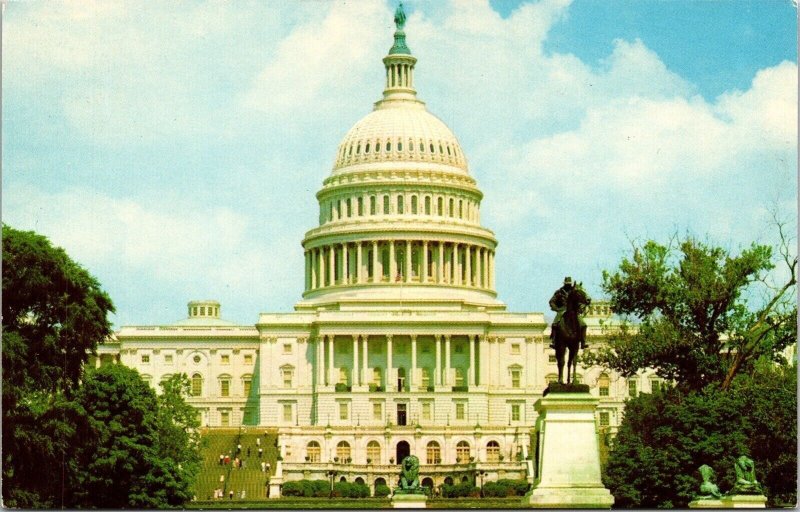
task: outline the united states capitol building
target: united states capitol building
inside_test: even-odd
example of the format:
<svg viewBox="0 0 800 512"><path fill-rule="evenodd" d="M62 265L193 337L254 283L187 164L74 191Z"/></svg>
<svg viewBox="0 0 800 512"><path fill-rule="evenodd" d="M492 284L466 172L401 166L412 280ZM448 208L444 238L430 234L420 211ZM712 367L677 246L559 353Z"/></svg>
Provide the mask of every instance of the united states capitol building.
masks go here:
<svg viewBox="0 0 800 512"><path fill-rule="evenodd" d="M422 485L440 484L449 478L532 478L536 416L534 403L557 374L554 351L549 348L549 327L543 313L510 313L495 290L495 252L498 242L491 230L481 224L482 193L470 172L463 149L450 129L418 99L414 84L416 62L399 27L383 64L386 70L384 94L371 111L347 132L335 152L333 167L316 196L319 206L319 224L308 231L302 241L306 268L302 297L291 313L261 313L255 325L238 325L224 320L220 303L210 300L188 302L187 318L169 325L123 326L112 341L98 348L97 365L114 360L136 369L154 386L174 373L186 373L191 381L190 403L198 409L202 424L208 427L260 426L279 429L283 479L324 478L332 463L347 481L361 480L372 486L396 475L396 464L410 453L420 457ZM659 381L648 373L626 380L600 368L578 368L579 377L599 400L596 420L601 432L612 433L620 421L625 399L639 392L650 392ZM587 315L589 346L602 343L603 322L612 318L607 302L595 301Z"/></svg>

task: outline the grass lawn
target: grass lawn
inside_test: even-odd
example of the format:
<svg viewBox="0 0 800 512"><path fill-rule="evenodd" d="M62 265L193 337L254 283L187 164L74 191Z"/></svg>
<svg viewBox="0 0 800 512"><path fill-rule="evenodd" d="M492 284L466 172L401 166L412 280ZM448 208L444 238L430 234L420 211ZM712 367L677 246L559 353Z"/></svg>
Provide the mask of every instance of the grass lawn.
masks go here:
<svg viewBox="0 0 800 512"><path fill-rule="evenodd" d="M368 509L391 508L391 504L388 499L376 498L353 499L341 498L328 499L324 498L282 498L273 500L259 501L225 500L192 502L185 505L186 509ZM511 509L520 508L521 498L516 497L512 498L489 498L483 499L469 498L447 499L428 499L426 508L441 509Z"/></svg>

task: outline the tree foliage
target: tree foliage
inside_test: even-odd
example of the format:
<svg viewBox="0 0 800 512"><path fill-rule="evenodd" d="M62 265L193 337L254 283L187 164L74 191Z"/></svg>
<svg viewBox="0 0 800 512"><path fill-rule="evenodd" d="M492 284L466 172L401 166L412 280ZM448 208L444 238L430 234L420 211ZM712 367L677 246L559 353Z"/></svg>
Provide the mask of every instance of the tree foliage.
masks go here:
<svg viewBox="0 0 800 512"><path fill-rule="evenodd" d="M701 480L697 470L703 463L714 467L720 488L725 491L732 487L734 479L733 463L739 455L747 454L756 461L756 473L772 506L795 502L797 477L796 368L761 363L754 375L739 375L728 392L711 385L702 392L685 392L677 388L668 389L661 393L643 394L627 402L624 420L614 441L603 480L615 497L615 506L626 508L685 508L698 492Z"/></svg>
<svg viewBox="0 0 800 512"><path fill-rule="evenodd" d="M73 444L75 430L82 412L70 400L72 392L78 384L83 366L88 356L112 331L106 315L114 310L111 300L101 289L96 279L59 248L54 248L46 238L32 232L19 231L3 225L2 315L3 485L4 504L14 507L50 507L62 504L62 483L69 484L71 458L66 455Z"/></svg>
<svg viewBox="0 0 800 512"><path fill-rule="evenodd" d="M92 276L42 236L3 226L3 498L5 506L25 508L83 507L104 508L162 508L179 506L191 498L190 487L200 466L197 412L185 402L190 383L185 374L176 375L164 383L164 392L158 397L134 370L113 364L97 370L83 371L89 355L112 333L107 315L114 306Z"/></svg>
<svg viewBox="0 0 800 512"><path fill-rule="evenodd" d="M170 431L164 432L164 413L154 392L141 378L135 370L119 365L107 365L88 373L75 399L85 411L87 420L79 432L82 442L77 454L79 465L79 486L75 496L75 504L79 507L122 508L161 508L178 506L191 498L190 487L191 481L186 478L182 466L182 460L173 458L175 446L169 442L176 433L171 426Z"/></svg>
<svg viewBox="0 0 800 512"><path fill-rule="evenodd" d="M645 368L654 368L661 377L676 382L680 388L699 390L712 383L721 383L727 389L736 375L763 356L778 360L782 350L796 339L797 306L793 300L797 257L791 257L785 242L779 247L780 258L774 258L771 247L754 244L737 255L688 237L675 247L651 241L634 247L632 256L624 259L616 272L603 272L603 289L609 295L613 311L640 321L634 328L627 326L610 335L608 345L584 356L585 363L604 365L628 377ZM781 273L775 272L776 260L782 260L783 282L777 285L770 284L769 279Z"/></svg>

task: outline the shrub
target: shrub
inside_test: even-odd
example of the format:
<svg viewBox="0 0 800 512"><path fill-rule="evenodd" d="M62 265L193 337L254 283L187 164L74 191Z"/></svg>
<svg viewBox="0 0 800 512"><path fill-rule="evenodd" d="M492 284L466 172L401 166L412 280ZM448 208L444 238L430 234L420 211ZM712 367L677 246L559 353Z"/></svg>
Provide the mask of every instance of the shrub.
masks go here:
<svg viewBox="0 0 800 512"><path fill-rule="evenodd" d="M302 481L288 481L283 484L281 491L282 496L291 497L299 497L303 496Z"/></svg>
<svg viewBox="0 0 800 512"><path fill-rule="evenodd" d="M521 480L501 479L501 480L490 482L486 482L483 487L483 493L484 497L499 497L522 496L527 492L529 485L525 480Z"/></svg>
<svg viewBox="0 0 800 512"><path fill-rule="evenodd" d="M442 485L442 497L447 498L453 498L476 497L480 496L480 490L469 482L465 482L454 485Z"/></svg>
<svg viewBox="0 0 800 512"><path fill-rule="evenodd" d="M388 486L384 485L377 485L375 488L374 496L377 497L384 497L388 496L391 492L390 488Z"/></svg>
<svg viewBox="0 0 800 512"><path fill-rule="evenodd" d="M328 482L324 480L307 480L294 481L290 481L283 484L282 491L282 496L293 497L328 497L330 488Z"/></svg>

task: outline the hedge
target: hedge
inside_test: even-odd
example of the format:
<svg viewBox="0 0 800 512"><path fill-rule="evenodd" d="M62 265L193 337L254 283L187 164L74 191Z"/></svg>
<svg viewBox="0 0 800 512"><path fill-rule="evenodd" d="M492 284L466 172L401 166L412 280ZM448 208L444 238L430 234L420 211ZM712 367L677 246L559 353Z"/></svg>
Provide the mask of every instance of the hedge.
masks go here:
<svg viewBox="0 0 800 512"><path fill-rule="evenodd" d="M298 481L290 481L283 484L282 489L282 495L288 497L328 497L330 493L330 485L328 481L324 480L300 480Z"/></svg>
<svg viewBox="0 0 800 512"><path fill-rule="evenodd" d="M456 485L442 485L442 497L447 498L480 497L480 489L469 482L464 482Z"/></svg>
<svg viewBox="0 0 800 512"><path fill-rule="evenodd" d="M523 496L528 491L529 485L527 481L521 480L501 479L501 480L490 482L486 482L483 487L483 497L500 497Z"/></svg>
<svg viewBox="0 0 800 512"><path fill-rule="evenodd" d="M374 497L384 497L388 496L391 492L390 488L388 486L384 485L377 485L375 488Z"/></svg>

